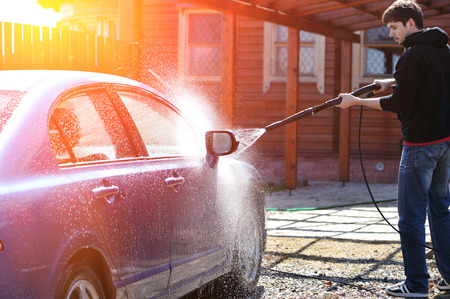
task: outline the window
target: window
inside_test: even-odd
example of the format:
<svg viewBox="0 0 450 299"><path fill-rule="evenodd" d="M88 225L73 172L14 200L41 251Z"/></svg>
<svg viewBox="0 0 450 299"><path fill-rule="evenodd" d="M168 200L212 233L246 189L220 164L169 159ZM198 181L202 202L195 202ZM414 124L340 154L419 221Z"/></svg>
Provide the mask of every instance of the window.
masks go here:
<svg viewBox="0 0 450 299"><path fill-rule="evenodd" d="M369 76L376 75L387 75L391 76L395 69L396 62L403 52L403 48L392 40L389 36L389 29L385 26L365 30L363 35L364 43L364 74Z"/></svg>
<svg viewBox="0 0 450 299"><path fill-rule="evenodd" d="M180 156L193 155L200 155L201 153L196 137L187 122L177 113L172 109L161 102L143 95L123 91L119 91L118 93L134 121L138 130L142 137L150 157L154 158Z"/></svg>
<svg viewBox="0 0 450 299"><path fill-rule="evenodd" d="M89 93L84 93L73 96L61 102L53 112L50 119L49 130L49 135L51 143L59 164L81 162L104 160L131 157L135 156L134 149L130 144L124 129L120 122L119 117L111 105L109 99L103 92L93 92Z"/></svg>
<svg viewBox="0 0 450 299"><path fill-rule="evenodd" d="M285 82L287 71L287 57L288 27L269 23L265 23L264 56L264 76L263 93L269 90L271 82ZM300 40L299 59L299 78L300 82L316 82L319 92L324 93L325 41L325 37L304 31L300 31L299 36Z"/></svg>
<svg viewBox="0 0 450 299"><path fill-rule="evenodd" d="M392 77L392 75L395 70L395 66L399 58L403 53L403 47L397 44L393 39L389 37L389 30L387 26L382 26L362 31L362 40L361 45L357 44L354 44L353 53L353 63L354 67L353 80L353 87L356 88L363 84L372 82L374 78L385 77Z"/></svg>
<svg viewBox="0 0 450 299"><path fill-rule="evenodd" d="M221 60L222 52L221 48L222 14L203 10L183 10L181 14L179 53L180 58L179 71L191 79L208 80L220 80L221 72Z"/></svg>

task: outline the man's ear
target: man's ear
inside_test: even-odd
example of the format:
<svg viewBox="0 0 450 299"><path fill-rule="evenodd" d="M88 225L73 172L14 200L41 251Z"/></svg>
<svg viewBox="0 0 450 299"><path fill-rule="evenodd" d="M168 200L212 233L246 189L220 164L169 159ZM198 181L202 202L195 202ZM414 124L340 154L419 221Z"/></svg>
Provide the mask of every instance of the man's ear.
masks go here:
<svg viewBox="0 0 450 299"><path fill-rule="evenodd" d="M411 17L406 23L407 28L411 30L413 30L417 29L417 27L414 20Z"/></svg>

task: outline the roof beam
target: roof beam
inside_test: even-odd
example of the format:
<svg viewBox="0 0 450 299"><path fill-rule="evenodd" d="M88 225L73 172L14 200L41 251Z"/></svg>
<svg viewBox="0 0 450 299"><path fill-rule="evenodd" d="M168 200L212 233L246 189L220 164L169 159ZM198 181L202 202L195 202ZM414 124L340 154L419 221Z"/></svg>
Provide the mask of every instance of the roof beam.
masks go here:
<svg viewBox="0 0 450 299"><path fill-rule="evenodd" d="M276 0L247 0L245 1L251 3L249 4L260 5L269 5L274 2L276 2Z"/></svg>
<svg viewBox="0 0 450 299"><path fill-rule="evenodd" d="M337 3L333 5L327 6L329 7L318 8L314 9L304 10L301 8L296 9L293 13L297 16L301 16L312 15L325 12L339 10L337 9L342 9L350 7L355 7L363 12L365 11L357 6L360 6L369 3L379 1L377 0L358 0L360 1L346 2L340 1L336 1Z"/></svg>
<svg viewBox="0 0 450 299"><path fill-rule="evenodd" d="M312 5L324 3L328 2L328 0L304 0L300 1L292 0L279 0L277 1L271 5L271 8L276 9L274 10L287 11L296 8L301 8L308 5Z"/></svg>
<svg viewBox="0 0 450 299"><path fill-rule="evenodd" d="M369 21L360 22L356 24L348 25L347 29L348 28L351 30L355 30L355 31L359 30L363 30L384 26L384 25L379 17L378 19L376 19Z"/></svg>
<svg viewBox="0 0 450 299"><path fill-rule="evenodd" d="M449 7L448 1L430 1L430 2L425 5L426 4L423 4L427 10L434 10L438 12L439 14L443 14L447 12L450 12Z"/></svg>
<svg viewBox="0 0 450 299"><path fill-rule="evenodd" d="M341 40L358 43L360 42L360 37L352 32L339 28L334 27L317 22L312 21L307 19L290 15L274 10L268 9L250 4L248 2L232 0L186 0L188 2L227 13L232 13L238 15L242 15L260 20L278 24L293 28L295 28L313 33L319 34Z"/></svg>

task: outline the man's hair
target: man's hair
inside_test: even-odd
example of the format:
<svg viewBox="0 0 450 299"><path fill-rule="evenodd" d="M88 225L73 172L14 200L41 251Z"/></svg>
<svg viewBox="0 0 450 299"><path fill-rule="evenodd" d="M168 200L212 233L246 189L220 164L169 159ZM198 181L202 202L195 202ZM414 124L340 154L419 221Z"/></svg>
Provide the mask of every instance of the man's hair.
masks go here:
<svg viewBox="0 0 450 299"><path fill-rule="evenodd" d="M410 18L413 19L418 29L423 29L423 16L422 11L419 5L413 0L396 0L392 5L387 8L383 14L382 19L383 23L386 24L390 22L401 22L404 26Z"/></svg>

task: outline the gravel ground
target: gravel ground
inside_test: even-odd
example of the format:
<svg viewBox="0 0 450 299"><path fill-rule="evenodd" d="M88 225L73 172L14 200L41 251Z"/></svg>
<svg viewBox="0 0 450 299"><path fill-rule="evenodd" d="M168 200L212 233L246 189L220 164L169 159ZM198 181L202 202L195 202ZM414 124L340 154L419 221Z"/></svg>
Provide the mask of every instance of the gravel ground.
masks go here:
<svg viewBox="0 0 450 299"><path fill-rule="evenodd" d="M398 238L375 241L369 238L345 239L315 235L307 238L300 232L294 235L290 230L288 235L280 236L272 234L267 237L266 251L263 257L263 268L257 290L250 298L254 299L259 298L392 298L385 293L384 289L388 286L404 281L401 247ZM268 207L281 208L299 208L361 202L368 199L368 194L363 184L351 183L340 185L336 182L311 182L304 187L293 190L292 194L286 195L286 190L281 190L266 194L266 201ZM437 287L437 283L441 278L436 266L434 258L428 258L427 262L430 275L429 286L429 298L445 298L450 299L450 293L440 292ZM396 198L396 184L371 184L372 192L377 200ZM276 219L275 214L270 213L290 213L268 211L267 217ZM279 218L288 219L287 215ZM397 220L391 219L395 225ZM275 272L271 270L277 270L282 272ZM336 211L332 212L337 215Z"/></svg>
<svg viewBox="0 0 450 299"><path fill-rule="evenodd" d="M310 213L305 217L298 216L297 222L275 223L279 221L296 219L292 212L274 211L267 211L267 218L272 220L272 229L267 237L266 251L263 257L261 276L254 294L244 299L301 298L313 299L332 298L392 298L383 291L386 287L403 281L404 277L400 244L395 233L388 227L389 233L395 234L395 238L379 238L374 235L378 233L386 234L384 230L361 228L354 229L355 233L368 232L372 237L362 238L357 233L357 238L338 238L346 235L335 232L348 229L347 225L359 223L353 214L341 214L338 210L322 211L316 215ZM341 205L369 201L365 185L354 183L340 184L336 182L310 182L305 186L289 192L281 188L270 190L266 196L267 207L286 209L293 208L326 207L336 204ZM450 299L450 293L440 292L436 286L440 278L434 258L428 258L427 262L430 275L429 298L441 298ZM396 186L391 184L372 184L371 188L377 200L396 198ZM340 216L343 222L334 222L334 227L324 227L319 217L326 212L335 217ZM376 220L367 218L371 224L385 224L376 212ZM396 225L396 218L382 208L386 216ZM357 211L366 213L364 217L368 217L367 206L363 206ZM316 233L305 238L308 229ZM330 234L324 236L317 235L324 230ZM274 229L279 224L286 230ZM397 203L385 203L390 207ZM306 229L297 228L307 224ZM320 227L310 226L315 223Z"/></svg>
<svg viewBox="0 0 450 299"><path fill-rule="evenodd" d="M314 238L273 237L269 236L263 262L262 274L257 288L251 299L264 298L390 298L384 291L385 287L400 282L404 280L401 251L399 242L369 242ZM434 259L427 259L430 275L430 298L450 298L450 293L439 292L436 285L440 277ZM273 272L271 269L289 273Z"/></svg>

